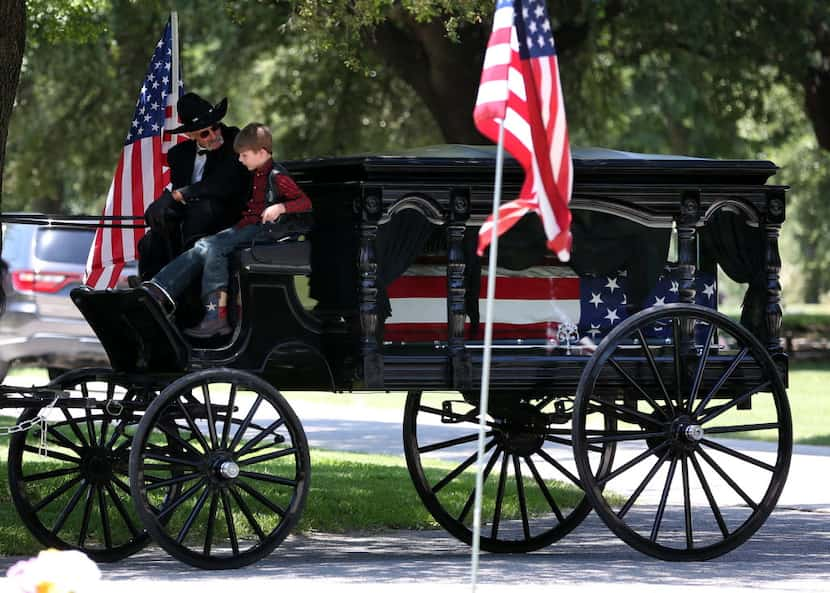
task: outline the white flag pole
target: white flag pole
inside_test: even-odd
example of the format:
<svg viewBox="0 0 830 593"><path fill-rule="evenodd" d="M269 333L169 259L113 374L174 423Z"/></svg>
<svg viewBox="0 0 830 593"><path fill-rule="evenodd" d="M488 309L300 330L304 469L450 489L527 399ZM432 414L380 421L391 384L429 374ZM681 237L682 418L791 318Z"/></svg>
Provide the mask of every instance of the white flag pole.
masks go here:
<svg viewBox="0 0 830 593"><path fill-rule="evenodd" d="M482 503L485 437L487 425L486 421L488 410L489 382L492 344L493 312L496 280L496 269L498 246L498 228L502 181L503 160L504 120L500 122L497 150L493 204L491 236L488 269L488 275L485 318L484 344L479 412L478 452L477 463L475 493L471 577L472 591L475 593L477 583L480 551L481 508Z"/></svg>
<svg viewBox="0 0 830 593"><path fill-rule="evenodd" d="M178 99L180 96L180 78L179 45L178 19L176 11L171 11L171 35L172 55L171 94L175 99L172 103L172 121L179 122L177 109ZM171 147L175 145L175 136L171 136L170 143Z"/></svg>

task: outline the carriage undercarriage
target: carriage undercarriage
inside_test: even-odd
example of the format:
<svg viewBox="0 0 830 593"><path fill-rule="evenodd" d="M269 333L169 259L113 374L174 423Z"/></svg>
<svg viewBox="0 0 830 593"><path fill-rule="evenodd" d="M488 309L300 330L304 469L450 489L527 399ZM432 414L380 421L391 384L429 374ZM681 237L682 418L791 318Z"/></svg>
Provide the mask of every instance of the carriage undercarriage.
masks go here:
<svg viewBox="0 0 830 593"><path fill-rule="evenodd" d="M292 171L315 199L316 240L349 206L349 237L343 256L356 263L348 301L323 290L316 311L304 311L294 290L293 275L319 272L319 260L241 264L239 272L243 317L231 343L221 347L193 348L154 301L139 291L77 292L72 296L107 348L114 369L78 369L24 395L5 388L0 407L26 408L18 422L34 428L14 434L10 442L9 479L14 504L27 527L45 546L82 549L99 561L113 561L134 553L152 539L176 558L203 569L239 568L272 552L295 527L301 515L311 479L309 448L300 421L278 388L408 391L402 426L406 462L418 495L437 522L460 541L471 542L482 355L479 340L470 339L464 234L482 201L484 162L362 161L354 188L343 182L355 173L355 163L300 164ZM770 167L674 164L669 172L652 162L654 180L626 167L585 161L574 195L631 214L620 205L623 194L652 221L670 215L677 232L680 303L635 309L599 340L505 339L494 346L486 432L481 547L489 552L530 552L559 541L594 510L617 536L643 553L667 560L706 560L731 551L759 529L774 507L786 480L793 434L786 394L786 360L778 344L777 232L783 218L783 188L762 185ZM379 228L413 209L444 235L447 316L443 339L431 343L384 340L381 288L384 260L377 252ZM764 332L761 336L711 308L694 304L694 280L698 254L695 231L723 205L753 214L765 255ZM613 199L596 198L604 170L614 181L602 187ZM263 303L291 315L270 319ZM54 407L49 423L38 421L39 410Z"/></svg>

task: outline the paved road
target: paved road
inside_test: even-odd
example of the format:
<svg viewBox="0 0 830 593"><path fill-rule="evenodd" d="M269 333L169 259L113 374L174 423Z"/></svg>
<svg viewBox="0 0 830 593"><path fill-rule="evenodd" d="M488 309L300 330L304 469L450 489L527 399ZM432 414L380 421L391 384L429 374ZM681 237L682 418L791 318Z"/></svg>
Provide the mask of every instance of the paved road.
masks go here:
<svg viewBox="0 0 830 593"><path fill-rule="evenodd" d="M621 542L593 515L563 541L536 553L514 556L484 554L481 559L479 591L566 591L587 590L647 592L664 590L726 593L732 591L830 591L830 447L797 447L788 483L777 509L754 538L723 558L705 563L675 564L644 557ZM281 589L387 591L392 585L396 591L469 591L470 549L441 531L396 531L368 534L291 536L272 556L243 570L219 573L199 571L178 563L154 547L116 565L101 565L104 576L101 591L124 593L210 593L235 589L242 593L269 592ZM361 409L295 404L312 447L402 454L400 412L380 412ZM4 572L14 559L1 559L0 571ZM0 592L7 593L7 584L0 578Z"/></svg>

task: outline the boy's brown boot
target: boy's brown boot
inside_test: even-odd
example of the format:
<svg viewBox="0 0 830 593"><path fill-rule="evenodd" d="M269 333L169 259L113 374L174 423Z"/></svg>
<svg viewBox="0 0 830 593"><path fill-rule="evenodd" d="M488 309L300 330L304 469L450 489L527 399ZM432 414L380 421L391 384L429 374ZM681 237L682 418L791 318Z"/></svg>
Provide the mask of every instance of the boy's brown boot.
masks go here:
<svg viewBox="0 0 830 593"><path fill-rule="evenodd" d="M231 333L232 329L227 320L227 292L219 290L211 293L205 297L205 304L206 312L205 316L199 324L193 328L183 330L188 337L199 339L205 339L217 336L223 336Z"/></svg>

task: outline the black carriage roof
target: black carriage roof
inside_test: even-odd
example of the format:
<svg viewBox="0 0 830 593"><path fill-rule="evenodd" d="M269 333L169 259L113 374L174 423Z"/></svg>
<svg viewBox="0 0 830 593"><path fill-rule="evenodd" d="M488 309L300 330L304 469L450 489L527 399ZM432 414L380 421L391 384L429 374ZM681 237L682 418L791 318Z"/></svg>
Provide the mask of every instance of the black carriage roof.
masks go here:
<svg viewBox="0 0 830 593"><path fill-rule="evenodd" d="M696 183L716 183L750 185L763 184L779 169L774 163L764 160L719 159L672 155L644 154L601 148L574 149L572 153L575 171L575 183L592 182L651 183L681 183L687 180ZM480 176L492 174L496 158L496 147L450 144L429 146L385 153L337 157L324 157L284 162L292 174L312 182L359 181L379 181L404 177L457 176ZM518 163L505 152L505 176L510 177L521 173Z"/></svg>

